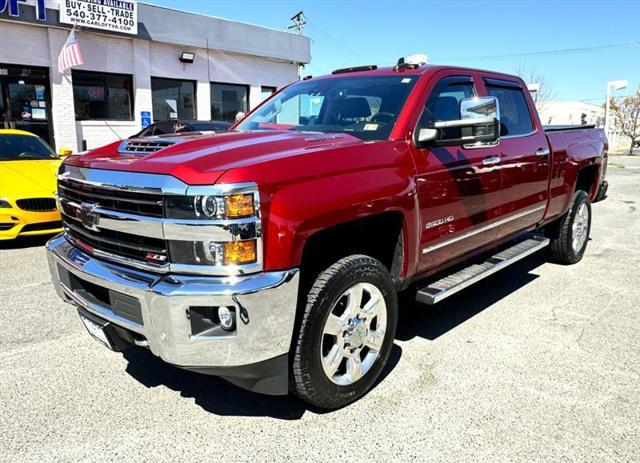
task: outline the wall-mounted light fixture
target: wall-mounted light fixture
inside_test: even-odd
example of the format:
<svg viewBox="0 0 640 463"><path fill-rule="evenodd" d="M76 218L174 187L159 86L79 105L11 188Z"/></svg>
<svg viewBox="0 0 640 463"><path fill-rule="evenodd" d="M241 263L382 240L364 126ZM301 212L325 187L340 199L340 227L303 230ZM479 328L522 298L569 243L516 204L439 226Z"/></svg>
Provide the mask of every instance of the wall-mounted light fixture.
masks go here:
<svg viewBox="0 0 640 463"><path fill-rule="evenodd" d="M190 64L194 62L195 54L190 52L182 52L179 58L179 61Z"/></svg>

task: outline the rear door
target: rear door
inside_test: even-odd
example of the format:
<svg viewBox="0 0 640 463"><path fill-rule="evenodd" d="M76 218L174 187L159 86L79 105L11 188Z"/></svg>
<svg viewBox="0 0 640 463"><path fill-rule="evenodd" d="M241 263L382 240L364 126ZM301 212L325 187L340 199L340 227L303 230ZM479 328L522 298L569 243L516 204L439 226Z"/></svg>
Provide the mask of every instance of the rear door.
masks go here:
<svg viewBox="0 0 640 463"><path fill-rule="evenodd" d="M414 155L417 171L417 187L421 216L421 243L419 272L427 271L488 244L495 239L495 230L486 226L499 215L500 171L491 161L496 155L496 147L468 147L459 145L453 146L430 147L421 149L414 146ZM460 100L476 96L475 74L458 71L446 71L435 75L426 90L428 96L415 133L437 121L457 120L461 119ZM446 129L446 138L460 138L459 129Z"/></svg>
<svg viewBox="0 0 640 463"><path fill-rule="evenodd" d="M534 107L527 90L516 80L509 80L484 77L483 82L485 94L498 98L501 124L501 138L497 150L500 158L499 169L502 175L500 193L501 201L499 226L497 228L497 237L502 238L518 232L535 225L542 220L548 198L548 184L551 154L544 132L540 126Z"/></svg>

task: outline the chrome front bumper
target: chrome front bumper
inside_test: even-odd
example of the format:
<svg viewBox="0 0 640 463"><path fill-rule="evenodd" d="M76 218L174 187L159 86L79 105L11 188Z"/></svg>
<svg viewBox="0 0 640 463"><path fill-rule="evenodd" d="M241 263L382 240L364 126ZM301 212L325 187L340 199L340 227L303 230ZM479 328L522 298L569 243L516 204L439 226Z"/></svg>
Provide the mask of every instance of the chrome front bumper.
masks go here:
<svg viewBox="0 0 640 463"><path fill-rule="evenodd" d="M48 262L55 287L60 297L103 319L137 334L155 355L173 365L200 370L210 367L235 367L260 363L288 353L293 332L300 272L296 269L234 277L222 277L171 275L159 275L128 268L93 258L68 242L62 235L51 240L47 245ZM84 296L82 292L65 286L61 279L61 268L83 281L135 298L140 304L142 324L116 314L108 307ZM237 328L235 333L222 336L194 336L188 314L191 307L237 306L243 315L237 317Z"/></svg>

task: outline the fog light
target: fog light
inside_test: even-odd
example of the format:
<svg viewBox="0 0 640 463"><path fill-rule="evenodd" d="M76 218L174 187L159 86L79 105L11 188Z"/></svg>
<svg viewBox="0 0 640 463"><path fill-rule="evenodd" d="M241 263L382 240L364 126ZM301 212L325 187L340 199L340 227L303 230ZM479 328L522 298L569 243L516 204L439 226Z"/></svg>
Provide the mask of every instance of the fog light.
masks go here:
<svg viewBox="0 0 640 463"><path fill-rule="evenodd" d="M228 331L232 331L235 327L235 312L228 307L224 306L220 306L218 309L218 318L221 326L224 330Z"/></svg>

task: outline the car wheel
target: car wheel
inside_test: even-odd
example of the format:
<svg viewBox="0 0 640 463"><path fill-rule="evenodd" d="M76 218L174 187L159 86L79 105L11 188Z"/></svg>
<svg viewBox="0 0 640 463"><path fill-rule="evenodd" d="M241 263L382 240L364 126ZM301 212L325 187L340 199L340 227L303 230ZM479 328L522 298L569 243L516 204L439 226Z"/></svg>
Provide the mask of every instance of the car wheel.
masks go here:
<svg viewBox="0 0 640 463"><path fill-rule="evenodd" d="M373 385L387 362L394 340L397 323L397 297L392 278L388 270L378 260L362 255L352 255L338 261L319 275L307 296L297 339L294 343L292 365L292 386L296 395L315 406L325 409L339 408L362 397Z"/></svg>
<svg viewBox="0 0 640 463"><path fill-rule="evenodd" d="M579 190L574 194L573 203L569 211L559 223L555 232L551 238L550 248L551 258L555 262L563 264L575 264L581 260L585 252L589 239L591 223L591 204L588 195L585 191Z"/></svg>

